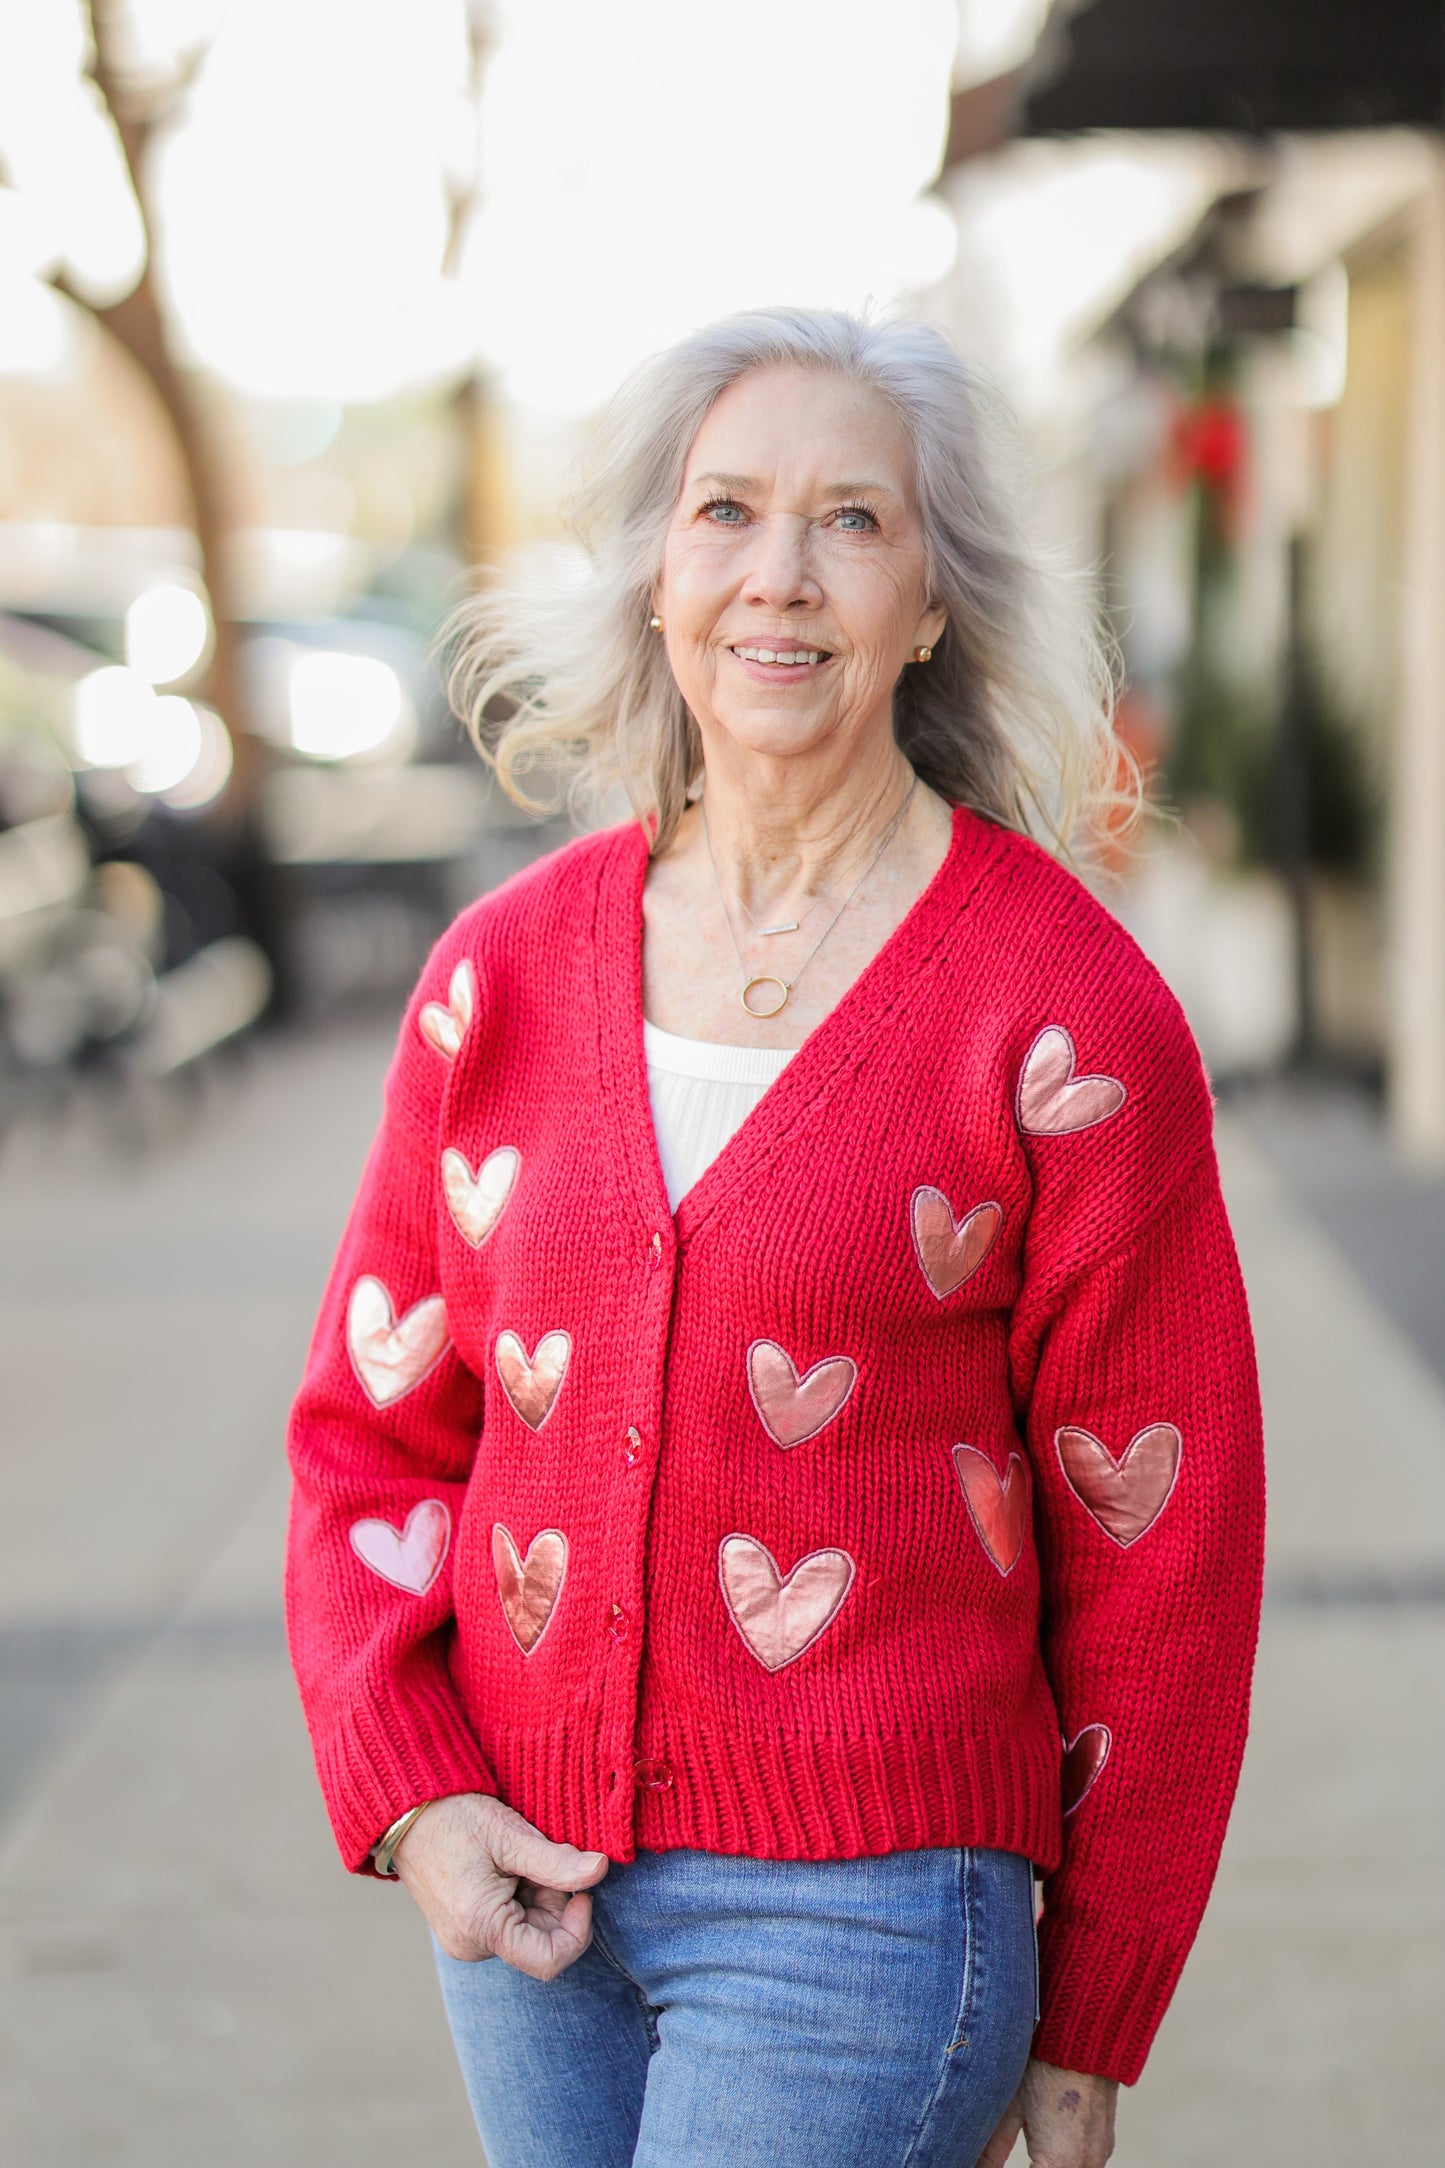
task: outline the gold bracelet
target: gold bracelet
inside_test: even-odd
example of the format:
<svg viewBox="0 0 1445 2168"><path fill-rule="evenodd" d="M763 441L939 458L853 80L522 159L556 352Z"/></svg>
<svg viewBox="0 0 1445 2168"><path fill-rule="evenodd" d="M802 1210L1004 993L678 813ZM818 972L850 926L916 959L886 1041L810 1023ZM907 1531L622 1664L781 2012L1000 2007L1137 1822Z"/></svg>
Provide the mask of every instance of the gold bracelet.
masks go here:
<svg viewBox="0 0 1445 2168"><path fill-rule="evenodd" d="M393 1863L394 1855L400 1843L417 1819L433 1801L427 1800L414 1807L396 1819L373 1848L371 1856L378 1875L387 1878L399 1878Z"/></svg>

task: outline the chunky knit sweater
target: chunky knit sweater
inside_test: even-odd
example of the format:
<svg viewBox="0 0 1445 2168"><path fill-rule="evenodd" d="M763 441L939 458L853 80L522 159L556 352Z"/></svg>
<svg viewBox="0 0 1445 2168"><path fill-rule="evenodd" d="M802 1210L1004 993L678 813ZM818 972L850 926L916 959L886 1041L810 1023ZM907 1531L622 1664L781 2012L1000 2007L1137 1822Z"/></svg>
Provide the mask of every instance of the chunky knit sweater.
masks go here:
<svg viewBox="0 0 1445 2168"><path fill-rule="evenodd" d="M1209 1083L1177 1002L1116 920L1043 848L960 807L945 862L907 916L670 1214L649 1112L639 989L647 835L636 822L565 845L465 910L435 948L405 1017L378 1132L335 1263L290 1426L289 1634L322 1785L345 1862L361 1872L381 1831L415 1802L464 1790L497 1793L550 1836L621 1860L675 1845L768 1858L852 1858L923 1846L986 1845L1026 1853L1045 1876L1039 2057L1133 2082L1176 1983L1211 1885L1244 1745L1263 1562L1261 1426L1250 1321L1216 1171Z"/></svg>

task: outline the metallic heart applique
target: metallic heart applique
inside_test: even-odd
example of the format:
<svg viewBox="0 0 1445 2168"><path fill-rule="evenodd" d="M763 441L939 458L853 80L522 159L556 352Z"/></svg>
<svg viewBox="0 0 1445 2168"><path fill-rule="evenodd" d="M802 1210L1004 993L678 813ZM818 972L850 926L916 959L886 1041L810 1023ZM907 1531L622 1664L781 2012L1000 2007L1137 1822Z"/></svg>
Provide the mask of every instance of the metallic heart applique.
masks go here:
<svg viewBox="0 0 1445 2168"><path fill-rule="evenodd" d="M1083 1728L1072 1741L1063 1741L1062 1786L1062 1812L1067 1815L1078 1807L1101 1773L1108 1758L1111 1746L1111 1733L1107 1726L1096 1723Z"/></svg>
<svg viewBox="0 0 1445 2168"><path fill-rule="evenodd" d="M1067 1425L1057 1430L1055 1441L1062 1470L1072 1490L1102 1530L1123 1549L1140 1538L1162 1513L1177 1480L1183 1441L1175 1425L1161 1421L1139 1430L1117 1460L1103 1442L1085 1429Z"/></svg>
<svg viewBox="0 0 1445 2168"><path fill-rule="evenodd" d="M852 1556L838 1548L821 1548L800 1559L786 1576L781 1575L775 1558L765 1545L750 1536L734 1533L723 1539L719 1551L719 1578L724 1601L741 1637L758 1661L771 1673L797 1659L821 1635L837 1613L849 1591L856 1569Z"/></svg>
<svg viewBox="0 0 1445 2168"><path fill-rule="evenodd" d="M357 1280L350 1295L347 1317L347 1343L354 1370L367 1395L379 1409L390 1405L412 1390L434 1366L447 1346L448 1324L443 1299L439 1293L422 1299L397 1322L390 1293L379 1279L366 1274Z"/></svg>
<svg viewBox="0 0 1445 2168"><path fill-rule="evenodd" d="M956 1222L947 1193L928 1184L913 1190L910 1207L910 1222L913 1242L920 1267L934 1294L941 1300L962 1285L982 1264L995 1240L1003 1216L999 1204L991 1201L977 1205Z"/></svg>
<svg viewBox="0 0 1445 2168"><path fill-rule="evenodd" d="M417 1022L422 1035L447 1061L453 1059L458 1052L473 1015L475 1006L475 976L471 962L464 957L456 966L451 976L447 1005L431 1002L423 1005Z"/></svg>
<svg viewBox="0 0 1445 2168"><path fill-rule="evenodd" d="M572 1343L570 1334L563 1330L551 1330L540 1339L533 1355L529 1357L518 1334L507 1330L498 1335L495 1350L496 1367L505 1394L519 1417L534 1431L539 1431L552 1411L569 1367Z"/></svg>
<svg viewBox="0 0 1445 2168"><path fill-rule="evenodd" d="M992 1460L983 1450L957 1443L952 1449L955 1468L971 1518L982 1545L999 1572L1007 1577L1021 1554L1030 1519L1030 1483L1028 1467L1021 1454L1011 1451L1005 1476L1001 1479Z"/></svg>
<svg viewBox="0 0 1445 2168"><path fill-rule="evenodd" d="M450 1514L444 1501L429 1498L414 1505L402 1529L381 1518L364 1518L353 1523L348 1533L353 1550L372 1571L392 1585L419 1596L425 1593L436 1579L447 1553L450 1535Z"/></svg>
<svg viewBox="0 0 1445 2168"><path fill-rule="evenodd" d="M764 1428L779 1446L792 1447L816 1435L841 1411L856 1384L856 1364L847 1356L826 1357L812 1366L801 1378L786 1351L771 1340L757 1339L747 1349L747 1372L750 1396Z"/></svg>
<svg viewBox="0 0 1445 2168"><path fill-rule="evenodd" d="M1076 1049L1070 1033L1061 1026L1049 1026L1038 1033L1027 1054L1020 1073L1017 1097L1017 1118L1020 1129L1031 1135L1058 1135L1080 1131L1108 1119L1124 1105L1127 1094L1122 1082L1105 1074L1075 1075Z"/></svg>
<svg viewBox="0 0 1445 2168"><path fill-rule="evenodd" d="M485 1158L474 1174L463 1152L451 1147L443 1151L441 1162L442 1184L451 1216L463 1238L474 1248L480 1248L494 1228L514 1188L521 1162L519 1153L514 1147L498 1147Z"/></svg>
<svg viewBox="0 0 1445 2168"><path fill-rule="evenodd" d="M568 1551L566 1537L557 1529L546 1529L535 1535L523 1559L508 1528L497 1522L492 1531L492 1553L501 1604L511 1632L524 1656L534 1652L553 1614L565 1575Z"/></svg>

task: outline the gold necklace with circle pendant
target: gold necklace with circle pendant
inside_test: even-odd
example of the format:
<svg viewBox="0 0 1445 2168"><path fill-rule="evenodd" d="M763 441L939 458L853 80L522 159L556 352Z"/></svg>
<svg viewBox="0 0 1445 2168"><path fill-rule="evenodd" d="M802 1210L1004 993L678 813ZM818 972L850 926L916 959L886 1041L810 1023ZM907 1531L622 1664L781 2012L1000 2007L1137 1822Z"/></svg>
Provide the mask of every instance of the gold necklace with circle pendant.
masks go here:
<svg viewBox="0 0 1445 2168"><path fill-rule="evenodd" d="M748 967L737 941L713 855L705 807L705 795L699 802L708 854L720 905L744 980L739 1002L747 1015L755 1021L765 1021L779 1015L786 1006L792 989L888 846L906 812L918 779L915 771L899 808L891 819L871 857L816 941L791 977L786 980L774 974L748 975ZM752 991L770 986L777 989L779 997L770 1007L756 1007Z"/></svg>

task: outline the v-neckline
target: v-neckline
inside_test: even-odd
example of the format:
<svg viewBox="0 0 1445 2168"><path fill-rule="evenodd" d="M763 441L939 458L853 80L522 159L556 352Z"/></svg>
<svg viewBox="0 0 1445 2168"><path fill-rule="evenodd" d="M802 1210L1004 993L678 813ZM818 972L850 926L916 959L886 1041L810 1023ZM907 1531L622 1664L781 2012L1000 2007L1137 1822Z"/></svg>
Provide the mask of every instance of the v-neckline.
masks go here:
<svg viewBox="0 0 1445 2168"><path fill-rule="evenodd" d="M670 1223L679 1247L684 1246L770 1147L779 1143L875 1026L879 1007L871 998L881 987L894 995L924 965L998 853L988 820L962 805L953 806L949 845L938 868L899 922L825 1016L820 1019L704 1171L670 1210L651 1108L643 1031L643 891L649 858L647 833L640 822L628 823L617 851L608 856L600 883L594 941L599 1040L606 1098L613 1108L638 1204L652 1229ZM965 883L960 877L966 855L975 857L974 878Z"/></svg>

